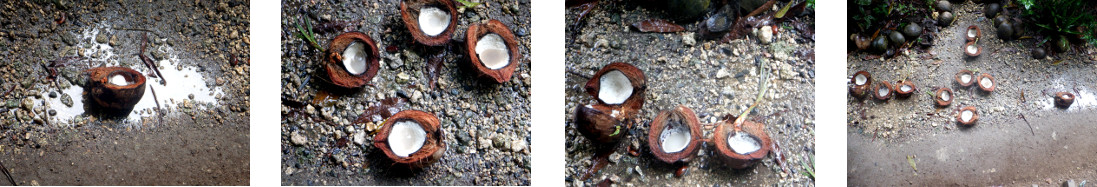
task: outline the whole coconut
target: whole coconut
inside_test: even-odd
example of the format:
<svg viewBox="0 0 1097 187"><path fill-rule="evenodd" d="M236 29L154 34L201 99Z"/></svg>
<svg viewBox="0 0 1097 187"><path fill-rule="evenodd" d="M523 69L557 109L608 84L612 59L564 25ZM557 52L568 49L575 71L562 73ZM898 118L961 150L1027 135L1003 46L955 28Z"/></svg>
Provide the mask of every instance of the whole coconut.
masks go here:
<svg viewBox="0 0 1097 187"><path fill-rule="evenodd" d="M885 38L887 37L880 36L878 37L877 37L873 40L871 48L875 51L879 53L885 52L888 46L888 42Z"/></svg>
<svg viewBox="0 0 1097 187"><path fill-rule="evenodd" d="M905 26L902 30L903 35L910 38L917 38L922 33L923 29L921 26L916 23L909 23L909 24Z"/></svg>
<svg viewBox="0 0 1097 187"><path fill-rule="evenodd" d="M1001 8L999 4L997 3L989 3L991 4L987 4L984 8L984 13L987 19L988 18L994 18L1000 12Z"/></svg>
<svg viewBox="0 0 1097 187"><path fill-rule="evenodd" d="M1034 59L1042 59L1046 58L1046 52L1043 48L1039 47L1035 47L1037 48L1033 48L1031 54Z"/></svg>
<svg viewBox="0 0 1097 187"><path fill-rule="evenodd" d="M947 11L942 13L938 16L938 24L943 27L946 27L950 25L954 19L954 17L952 13Z"/></svg>
<svg viewBox="0 0 1097 187"><path fill-rule="evenodd" d="M1005 40L1011 40L1014 32L1012 24L1008 22L1004 22L1000 24L999 24L997 28L997 35L999 38Z"/></svg>
<svg viewBox="0 0 1097 187"><path fill-rule="evenodd" d="M891 44L892 43L898 45L902 45L902 44L906 43L905 37L900 33L898 32L894 32L893 30L888 36Z"/></svg>
<svg viewBox="0 0 1097 187"><path fill-rule="evenodd" d="M941 0L937 2L936 6L937 10L941 11L948 12L952 11L951 3L947 0Z"/></svg>

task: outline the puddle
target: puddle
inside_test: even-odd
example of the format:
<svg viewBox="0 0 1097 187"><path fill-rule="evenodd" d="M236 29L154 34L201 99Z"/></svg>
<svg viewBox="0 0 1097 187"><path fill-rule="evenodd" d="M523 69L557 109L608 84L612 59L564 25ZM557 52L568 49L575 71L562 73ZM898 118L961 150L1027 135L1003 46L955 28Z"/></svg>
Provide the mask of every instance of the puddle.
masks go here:
<svg viewBox="0 0 1097 187"><path fill-rule="evenodd" d="M140 101L136 103L132 111L126 117L125 121L137 122L146 117L152 117L156 116L156 99L164 110L178 107L187 99L195 109L200 110L208 108L203 103L217 103L217 97L224 94L220 87L209 88L202 74L194 67L181 65L185 62L178 58L179 52L168 46L160 46L149 50L159 50L167 54L168 58L156 61L163 78L152 78L147 75L152 72L145 67L143 63L132 63L135 65L127 66L140 72L146 77L145 91ZM84 102L92 102L84 100L84 88L73 84L71 86L62 90L56 98L46 97L35 102L35 107L40 107L47 102L50 107L58 113L50 118L51 123L60 121L70 125L75 118L86 115ZM120 64L116 58L131 58L129 57L116 57L112 47L107 44L95 42L94 37L102 31L96 28L84 30L81 42L89 62L98 63L102 62L106 66L116 66ZM72 99L72 107L65 105L62 101L64 93ZM52 91L57 90L52 88L47 90L41 95L46 96ZM167 85L160 84L160 80L167 80ZM153 94L153 88L156 92L155 100ZM79 78L87 78L84 74ZM154 120L157 118L148 118ZM193 95L193 99L189 98Z"/></svg>
<svg viewBox="0 0 1097 187"><path fill-rule="evenodd" d="M1055 83L1054 88L1046 90L1048 95L1041 95L1040 102L1042 109L1049 110L1065 110L1055 106L1053 97L1056 92L1065 91L1075 94L1075 100L1066 111L1072 111L1093 108L1097 105L1097 95L1087 87L1083 86L1077 86L1076 89L1066 85L1062 83L1069 82L1061 78L1053 82Z"/></svg>

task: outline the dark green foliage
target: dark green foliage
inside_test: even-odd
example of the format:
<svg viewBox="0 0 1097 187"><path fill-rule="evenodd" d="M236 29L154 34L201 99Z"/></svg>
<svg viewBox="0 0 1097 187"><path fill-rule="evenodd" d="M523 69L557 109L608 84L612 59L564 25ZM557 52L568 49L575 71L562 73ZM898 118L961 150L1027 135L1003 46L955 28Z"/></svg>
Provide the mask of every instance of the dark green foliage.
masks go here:
<svg viewBox="0 0 1097 187"><path fill-rule="evenodd" d="M1094 1L1088 0L1017 0L1024 16L1033 20L1033 25L1037 25L1037 31L1049 36L1066 35L1078 35L1080 39L1092 44L1097 44L1097 21L1094 10Z"/></svg>

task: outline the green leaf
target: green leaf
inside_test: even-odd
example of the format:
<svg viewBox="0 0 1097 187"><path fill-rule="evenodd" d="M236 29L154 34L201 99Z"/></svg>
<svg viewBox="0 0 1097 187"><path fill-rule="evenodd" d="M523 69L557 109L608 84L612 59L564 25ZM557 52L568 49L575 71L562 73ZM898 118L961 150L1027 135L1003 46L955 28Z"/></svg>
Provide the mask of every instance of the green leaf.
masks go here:
<svg viewBox="0 0 1097 187"><path fill-rule="evenodd" d="M462 6L458 8L471 8L480 5L481 3L472 2L467 0L455 0L462 4Z"/></svg>

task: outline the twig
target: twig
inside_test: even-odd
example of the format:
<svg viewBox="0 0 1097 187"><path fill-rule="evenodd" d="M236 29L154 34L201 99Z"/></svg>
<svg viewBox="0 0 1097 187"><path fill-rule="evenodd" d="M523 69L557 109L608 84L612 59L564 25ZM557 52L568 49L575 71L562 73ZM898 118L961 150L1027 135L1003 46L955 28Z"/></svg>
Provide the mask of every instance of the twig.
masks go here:
<svg viewBox="0 0 1097 187"><path fill-rule="evenodd" d="M154 87L150 86L150 89L154 98L154 102L156 103L158 116L158 126L162 126L162 123L163 111L160 107L156 93Z"/></svg>
<svg viewBox="0 0 1097 187"><path fill-rule="evenodd" d="M148 68L153 70L156 74L161 80L164 85L166 85L166 80L159 71L155 64L153 63L151 59L144 55L145 49L148 42L147 34L145 34L144 37L144 41L141 48L140 52L138 55Z"/></svg>
<svg viewBox="0 0 1097 187"><path fill-rule="evenodd" d="M3 165L1 161L0 164L0 169L4 170L3 171L3 173L11 184L13 185L11 186L16 186L18 185L14 180L6 167L6 166Z"/></svg>
<svg viewBox="0 0 1097 187"><path fill-rule="evenodd" d="M1027 119L1023 114L1022 112L1020 115L1019 113L1020 118L1024 120L1022 121L1025 121L1027 126L1030 128L1030 132L1034 137L1034 131L1030 124L1027 120Z"/></svg>
<svg viewBox="0 0 1097 187"><path fill-rule="evenodd" d="M154 32L152 31L147 29L133 28L116 27L113 27L113 29L118 30L124 30L137 31L150 32Z"/></svg>
<svg viewBox="0 0 1097 187"><path fill-rule="evenodd" d="M566 72L574 75L577 76L581 77L585 79L590 79L591 77L581 73L573 71L574 70L567 70Z"/></svg>
<svg viewBox="0 0 1097 187"><path fill-rule="evenodd" d="M760 72L761 76L759 80L759 91L757 95L754 103L746 110L741 113L734 122L735 128L739 129L742 123L753 109L759 104L761 103L765 92L768 90L768 72L765 66L766 65L765 61L760 58L762 57L755 56L755 61L759 64Z"/></svg>

